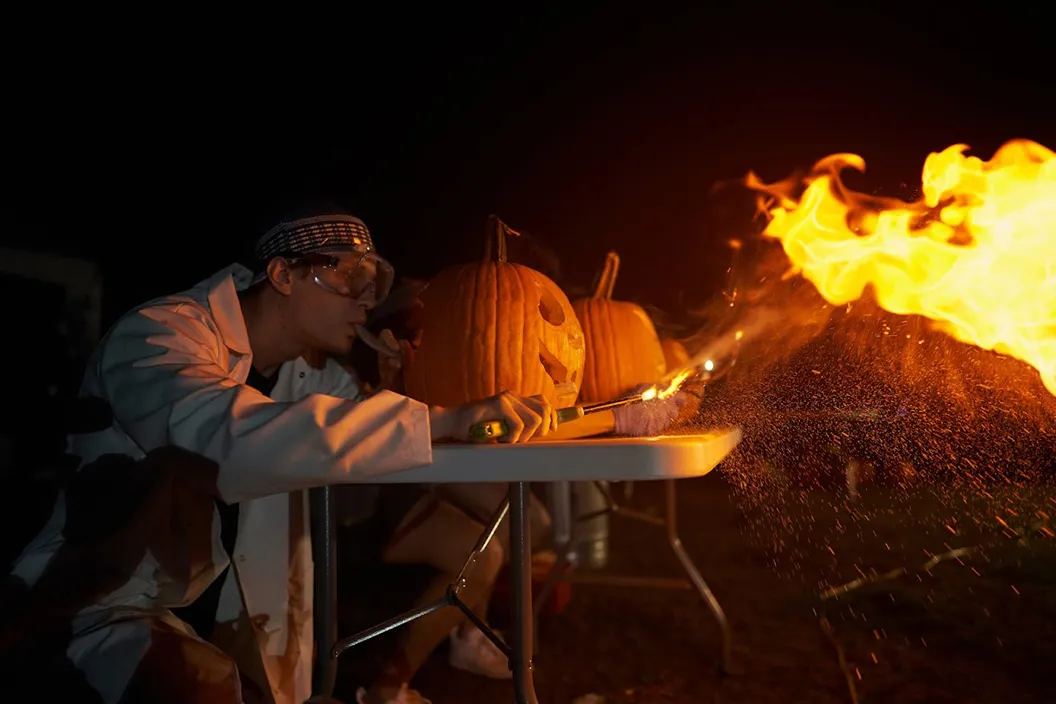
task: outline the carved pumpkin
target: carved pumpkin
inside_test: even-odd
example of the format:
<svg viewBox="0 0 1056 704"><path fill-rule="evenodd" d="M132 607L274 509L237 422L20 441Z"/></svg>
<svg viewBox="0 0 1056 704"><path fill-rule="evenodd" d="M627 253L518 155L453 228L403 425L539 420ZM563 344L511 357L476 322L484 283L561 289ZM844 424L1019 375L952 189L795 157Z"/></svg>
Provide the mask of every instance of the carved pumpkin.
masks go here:
<svg viewBox="0 0 1056 704"><path fill-rule="evenodd" d="M663 338L660 340L665 359L667 371L669 372L681 369L690 361L690 355L682 343L676 339L670 338Z"/></svg>
<svg viewBox="0 0 1056 704"><path fill-rule="evenodd" d="M574 404L582 378L585 352L584 335L568 298L552 280L531 268L506 261L506 233L517 234L494 216L490 217L484 261L449 268L439 273L422 291L423 325L420 343L406 377L407 395L431 404L446 406L463 404L508 390L524 396L544 394L556 405Z"/></svg>
<svg viewBox="0 0 1056 704"><path fill-rule="evenodd" d="M617 398L639 384L657 382L666 372L666 361L654 325L645 311L637 304L611 300L620 261L615 251L607 255L605 267L592 297L575 301L573 307L586 335L587 353L580 398L582 402L606 401Z"/></svg>

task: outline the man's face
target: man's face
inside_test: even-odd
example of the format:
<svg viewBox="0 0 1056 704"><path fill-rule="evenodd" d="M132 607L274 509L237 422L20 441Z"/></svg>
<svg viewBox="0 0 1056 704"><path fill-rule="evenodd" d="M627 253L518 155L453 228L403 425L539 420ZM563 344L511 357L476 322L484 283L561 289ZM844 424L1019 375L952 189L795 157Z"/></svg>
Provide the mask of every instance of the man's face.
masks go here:
<svg viewBox="0 0 1056 704"><path fill-rule="evenodd" d="M297 337L307 346L338 354L345 354L350 350L355 336L355 326L365 323L369 312L376 303L374 294L377 276L377 262L370 256L363 258L360 253L348 252L323 255L312 255L297 263L292 272L292 284L289 297L290 307L290 324L295 327Z"/></svg>

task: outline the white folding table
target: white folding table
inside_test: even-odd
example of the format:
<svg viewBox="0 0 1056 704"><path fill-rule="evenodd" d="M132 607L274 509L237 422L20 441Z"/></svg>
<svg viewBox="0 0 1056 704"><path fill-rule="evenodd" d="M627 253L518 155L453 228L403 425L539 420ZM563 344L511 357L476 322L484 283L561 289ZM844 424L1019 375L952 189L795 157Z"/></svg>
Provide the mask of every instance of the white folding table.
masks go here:
<svg viewBox="0 0 1056 704"><path fill-rule="evenodd" d="M505 482L510 483L509 499L499 508L445 598L430 606L415 609L351 637L338 640L336 614L336 548L330 490L326 487L310 491L315 572L315 633L316 663L313 675L313 695L331 695L334 683L337 657L347 649L449 605L459 608L510 658L516 701L521 704L538 704L532 675L533 625L530 534L527 516L530 482L671 480L703 476L720 463L741 441L741 429L736 427L695 434L644 438L600 438L517 444L436 444L431 465L371 478L371 483L406 483L423 484ZM510 515L511 564L513 619L509 644L500 639L459 600L463 574L473 568L477 556L487 545L508 511Z"/></svg>

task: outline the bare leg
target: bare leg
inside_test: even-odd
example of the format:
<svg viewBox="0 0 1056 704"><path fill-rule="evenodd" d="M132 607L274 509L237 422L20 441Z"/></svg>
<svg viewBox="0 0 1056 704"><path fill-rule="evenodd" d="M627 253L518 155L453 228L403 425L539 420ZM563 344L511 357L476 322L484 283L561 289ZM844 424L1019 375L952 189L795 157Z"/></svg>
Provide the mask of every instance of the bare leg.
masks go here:
<svg viewBox="0 0 1056 704"><path fill-rule="evenodd" d="M414 605L424 606L440 600L461 569L484 529L483 525L452 505L433 496L427 496L415 504L401 523L383 553L384 562L399 564L428 564L441 570ZM465 616L455 608L445 608L423 617L409 624L392 659L367 694L367 702L383 702L397 693L401 685L409 680L434 650L448 637L450 632L465 623ZM492 541L471 570L466 575L460 598L478 614L483 616L487 600L504 558L502 550L497 542Z"/></svg>
<svg viewBox="0 0 1056 704"><path fill-rule="evenodd" d="M479 520L486 522L508 495L508 485L501 483L459 483L438 485L434 490L435 494ZM537 545L545 540L551 529L551 517L542 502L532 495L529 504L529 519L533 541ZM503 521L494 537L500 542L507 559L510 553L510 532L509 521Z"/></svg>

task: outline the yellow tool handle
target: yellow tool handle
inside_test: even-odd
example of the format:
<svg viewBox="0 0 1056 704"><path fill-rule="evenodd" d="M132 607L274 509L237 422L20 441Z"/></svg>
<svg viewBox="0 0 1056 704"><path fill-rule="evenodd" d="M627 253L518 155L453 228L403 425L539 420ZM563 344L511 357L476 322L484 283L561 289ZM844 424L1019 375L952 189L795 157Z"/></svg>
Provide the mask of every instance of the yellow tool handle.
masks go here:
<svg viewBox="0 0 1056 704"><path fill-rule="evenodd" d="M471 426L469 432L469 439L474 442L485 442L501 438L509 433L509 428L505 420L501 419L482 421ZM585 416L583 406L572 406L557 410L558 424L576 420Z"/></svg>

